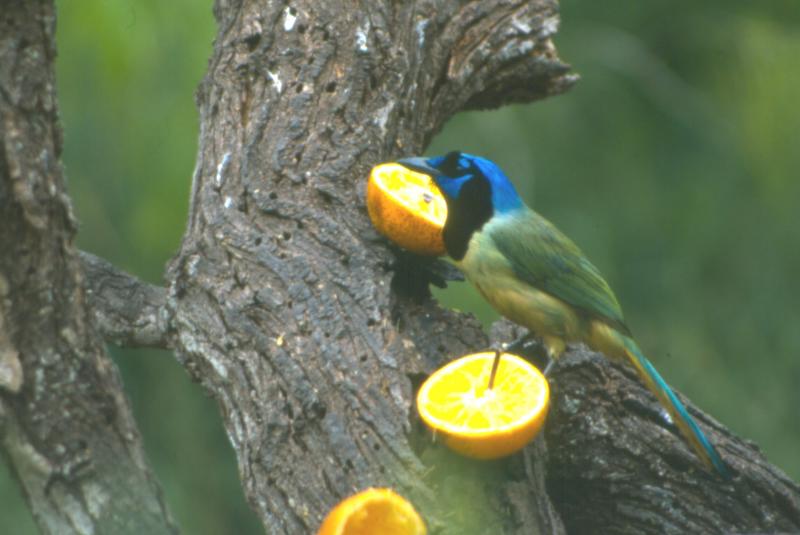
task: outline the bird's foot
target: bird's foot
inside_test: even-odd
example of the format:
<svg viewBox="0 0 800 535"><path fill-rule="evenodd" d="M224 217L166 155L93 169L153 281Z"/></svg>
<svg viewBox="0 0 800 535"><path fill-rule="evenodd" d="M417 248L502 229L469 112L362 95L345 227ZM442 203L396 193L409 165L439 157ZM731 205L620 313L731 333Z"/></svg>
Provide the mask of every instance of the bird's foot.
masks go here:
<svg viewBox="0 0 800 535"><path fill-rule="evenodd" d="M536 338L533 333L529 332L508 343L499 344L502 351L519 355L535 365L546 375L552 368L555 359L553 359L550 352ZM491 350L497 350L494 345Z"/></svg>
<svg viewBox="0 0 800 535"><path fill-rule="evenodd" d="M511 353L515 353L520 352L524 350L526 344L534 338L534 335L529 332L519 337L510 343L505 343L501 344L503 351Z"/></svg>

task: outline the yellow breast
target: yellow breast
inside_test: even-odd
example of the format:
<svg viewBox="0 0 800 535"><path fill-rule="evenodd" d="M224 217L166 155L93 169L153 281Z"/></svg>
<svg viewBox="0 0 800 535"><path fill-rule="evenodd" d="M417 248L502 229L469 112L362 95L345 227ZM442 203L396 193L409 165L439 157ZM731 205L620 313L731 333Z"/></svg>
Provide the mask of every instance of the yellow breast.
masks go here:
<svg viewBox="0 0 800 535"><path fill-rule="evenodd" d="M503 316L545 338L558 338L565 342L581 339L582 321L568 304L520 280L515 274L510 264L491 242L491 227L494 223L490 221L483 230L475 233L470 240L466 255L461 261L456 263L470 282L474 284L487 301Z"/></svg>

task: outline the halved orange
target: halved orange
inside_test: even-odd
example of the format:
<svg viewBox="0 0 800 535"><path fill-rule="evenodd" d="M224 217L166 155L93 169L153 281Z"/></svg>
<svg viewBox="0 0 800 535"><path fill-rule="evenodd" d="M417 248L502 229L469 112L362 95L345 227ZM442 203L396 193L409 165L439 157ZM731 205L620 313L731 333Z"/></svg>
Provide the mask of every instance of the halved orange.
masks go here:
<svg viewBox="0 0 800 535"><path fill-rule="evenodd" d="M395 163L386 163L373 167L368 181L366 201L368 212L373 224L378 231L402 247L416 253L431 256L441 255L445 253L442 231L447 215L447 208L445 200L432 178L425 174L415 172Z"/></svg>
<svg viewBox="0 0 800 535"><path fill-rule="evenodd" d="M481 459L492 459L510 455L523 447L534 438L544 423L549 407L549 387L546 379L537 368L517 355L502 353L492 388L488 389L495 353L490 351L468 355L449 363L432 374L423 384L417 395L417 409L423 421L436 433L443 436L445 445L466 456Z"/></svg>
<svg viewBox="0 0 800 535"><path fill-rule="evenodd" d="M412 505L405 499L390 489L384 488L370 488L346 499L341 502L327 515L320 528L317 535L426 535L426 528L424 522Z"/></svg>

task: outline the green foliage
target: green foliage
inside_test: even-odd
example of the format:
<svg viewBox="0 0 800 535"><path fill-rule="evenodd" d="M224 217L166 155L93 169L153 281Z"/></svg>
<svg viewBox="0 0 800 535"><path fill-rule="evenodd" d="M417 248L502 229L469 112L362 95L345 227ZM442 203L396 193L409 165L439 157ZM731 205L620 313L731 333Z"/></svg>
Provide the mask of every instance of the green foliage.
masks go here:
<svg viewBox="0 0 800 535"><path fill-rule="evenodd" d="M537 104L457 116L435 141L428 154L459 148L490 157L503 166L533 206L576 241L608 279L643 350L673 385L738 433L760 444L770 459L800 479L800 421L795 412L800 403L800 349L799 310L800 234L796 205L800 199L800 151L795 148L800 130L800 70L800 13L794 0L759 3L724 0L667 3L577 0L563 3L562 29L554 43L583 79L570 93ZM197 114L191 96L205 69L215 31L209 4L189 1L60 0L57 68L69 187L81 225L79 245L156 284L184 229L197 137ZM174 513L187 534L256 533L261 529L244 504L233 457L214 406L165 352L115 352L150 456ZM34 528L11 481L0 471L0 524L4 533L34 533ZM468 286L458 285L441 298L488 321L497 317Z"/></svg>

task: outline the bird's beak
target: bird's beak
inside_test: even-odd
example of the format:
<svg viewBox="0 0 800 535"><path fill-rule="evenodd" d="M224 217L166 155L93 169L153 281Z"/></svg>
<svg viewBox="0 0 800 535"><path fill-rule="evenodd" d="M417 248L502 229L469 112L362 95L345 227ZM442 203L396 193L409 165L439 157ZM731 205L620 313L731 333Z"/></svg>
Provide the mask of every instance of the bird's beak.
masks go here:
<svg viewBox="0 0 800 535"><path fill-rule="evenodd" d="M437 169L429 165L428 164L426 159L422 157L412 157L398 160L397 163L413 171L419 172L430 176L433 178L441 174Z"/></svg>

